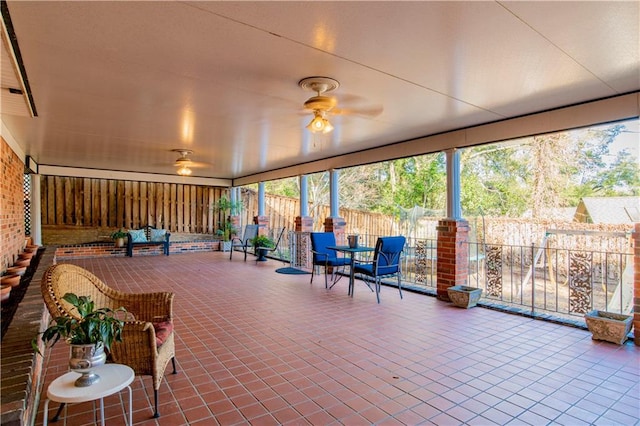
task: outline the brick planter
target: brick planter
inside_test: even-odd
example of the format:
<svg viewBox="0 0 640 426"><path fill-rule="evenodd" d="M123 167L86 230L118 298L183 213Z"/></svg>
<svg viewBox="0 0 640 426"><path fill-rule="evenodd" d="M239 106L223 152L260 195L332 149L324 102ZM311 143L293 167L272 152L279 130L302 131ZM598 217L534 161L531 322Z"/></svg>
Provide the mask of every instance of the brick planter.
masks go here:
<svg viewBox="0 0 640 426"><path fill-rule="evenodd" d="M585 314L585 320L588 328L592 335L592 340L602 340L621 345L626 341L627 336L631 329L633 317L629 315L618 314L595 310Z"/></svg>
<svg viewBox="0 0 640 426"><path fill-rule="evenodd" d="M452 286L447 289L448 296L455 306L461 307L467 309L476 306L476 305L480 298L482 293L482 289L472 287L464 286Z"/></svg>

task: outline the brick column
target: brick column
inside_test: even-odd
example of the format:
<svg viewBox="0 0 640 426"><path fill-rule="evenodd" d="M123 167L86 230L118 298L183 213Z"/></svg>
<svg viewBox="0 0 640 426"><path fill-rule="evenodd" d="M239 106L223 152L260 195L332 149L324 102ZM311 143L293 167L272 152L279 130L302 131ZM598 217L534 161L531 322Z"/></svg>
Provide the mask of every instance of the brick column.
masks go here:
<svg viewBox="0 0 640 426"><path fill-rule="evenodd" d="M468 244L469 225L466 220L461 220L446 219L439 221L437 228L438 233L437 242L437 298L444 301L450 301L447 292L447 288L456 285L466 285L468 277Z"/></svg>
<svg viewBox="0 0 640 426"><path fill-rule="evenodd" d="M254 224L260 225L259 226L258 231L258 235L268 235L269 216L255 216L254 219Z"/></svg>
<svg viewBox="0 0 640 426"><path fill-rule="evenodd" d="M324 224L324 232L334 232L336 239L336 245L346 245L345 231L346 223L344 219L339 217L326 217Z"/></svg>
<svg viewBox="0 0 640 426"><path fill-rule="evenodd" d="M635 345L640 346L640 223L635 223L633 237L633 254L634 271L633 275L634 297L633 301L634 311L634 317L633 321L634 331L634 341Z"/></svg>
<svg viewBox="0 0 640 426"><path fill-rule="evenodd" d="M296 240L295 249L296 250L295 257L295 261L294 265L307 269L312 267L311 262L310 250L311 250L309 237L308 234L313 231L313 224L314 220L313 217L307 216L297 216L295 219L295 236Z"/></svg>

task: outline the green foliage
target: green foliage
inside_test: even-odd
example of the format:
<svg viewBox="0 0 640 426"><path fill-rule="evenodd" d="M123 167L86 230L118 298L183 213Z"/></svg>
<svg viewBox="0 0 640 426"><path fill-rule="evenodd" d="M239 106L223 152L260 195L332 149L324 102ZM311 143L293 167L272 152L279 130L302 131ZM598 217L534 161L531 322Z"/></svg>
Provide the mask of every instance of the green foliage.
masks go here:
<svg viewBox="0 0 640 426"><path fill-rule="evenodd" d="M113 341L122 341L121 337L124 321L116 317L117 312L127 313L126 308L120 307L114 311L108 308L95 309L94 303L89 296L78 296L72 293L66 293L62 298L72 305L77 311L79 319L69 316L62 316L52 319L50 326L42 333L41 338L45 344L51 342L51 346L55 345L61 338L71 344L103 344L106 350L110 350ZM34 350L39 353L36 335L31 343Z"/></svg>
<svg viewBox="0 0 640 426"><path fill-rule="evenodd" d="M260 247L263 248L274 248L275 246L275 242L265 235L258 235L258 236L251 240L252 245L256 248Z"/></svg>
<svg viewBox="0 0 640 426"><path fill-rule="evenodd" d="M120 229L112 233L111 236L112 239L115 240L122 238L126 238L127 236L127 232L125 232L121 227Z"/></svg>

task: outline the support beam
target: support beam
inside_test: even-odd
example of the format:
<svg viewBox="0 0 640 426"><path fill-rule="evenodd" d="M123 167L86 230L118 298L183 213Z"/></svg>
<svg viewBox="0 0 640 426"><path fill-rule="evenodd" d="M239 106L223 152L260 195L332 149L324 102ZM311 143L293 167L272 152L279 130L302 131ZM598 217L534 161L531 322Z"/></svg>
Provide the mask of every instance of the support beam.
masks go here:
<svg viewBox="0 0 640 426"><path fill-rule="evenodd" d="M447 218L454 220L458 220L462 218L460 198L460 151L454 148L445 150L446 157L447 185Z"/></svg>
<svg viewBox="0 0 640 426"><path fill-rule="evenodd" d="M329 177L330 183L330 217L335 218L339 217L339 170L333 169L329 171L330 175Z"/></svg>

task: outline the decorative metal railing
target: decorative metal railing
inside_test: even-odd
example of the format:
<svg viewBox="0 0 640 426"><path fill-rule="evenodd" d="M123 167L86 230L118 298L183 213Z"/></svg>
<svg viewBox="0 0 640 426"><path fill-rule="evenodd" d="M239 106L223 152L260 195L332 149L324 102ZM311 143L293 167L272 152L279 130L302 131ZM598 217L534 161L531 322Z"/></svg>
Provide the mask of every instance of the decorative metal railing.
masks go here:
<svg viewBox="0 0 640 426"><path fill-rule="evenodd" d="M481 288L483 292L482 302L543 316L547 315L574 320L595 309L611 312L628 314L631 310L633 301L633 253L578 250L531 245L527 246L468 243L468 286ZM403 262L403 286L428 293L435 292L437 280L437 239L407 239ZM310 246L307 233L290 232L288 253L297 253L291 261L293 266L309 268ZM374 247L377 236L360 235L361 244ZM387 284L395 285L393 279Z"/></svg>

